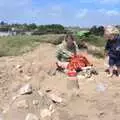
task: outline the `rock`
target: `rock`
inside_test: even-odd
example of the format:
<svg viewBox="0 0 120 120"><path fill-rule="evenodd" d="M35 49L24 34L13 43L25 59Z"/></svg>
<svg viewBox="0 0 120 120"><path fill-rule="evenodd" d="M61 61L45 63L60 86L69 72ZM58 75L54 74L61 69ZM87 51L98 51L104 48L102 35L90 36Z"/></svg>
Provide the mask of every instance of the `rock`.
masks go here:
<svg viewBox="0 0 120 120"><path fill-rule="evenodd" d="M24 77L25 81L28 81L32 78L30 76L26 75Z"/></svg>
<svg viewBox="0 0 120 120"><path fill-rule="evenodd" d="M51 111L47 109L42 109L44 110L41 110L40 114L41 118L50 117L51 117L52 113Z"/></svg>
<svg viewBox="0 0 120 120"><path fill-rule="evenodd" d="M39 101L37 100L33 100L33 105L38 105L39 103Z"/></svg>
<svg viewBox="0 0 120 120"><path fill-rule="evenodd" d="M13 103L18 97L19 99L20 95L15 95L17 96L13 96L12 99Z"/></svg>
<svg viewBox="0 0 120 120"><path fill-rule="evenodd" d="M20 95L31 94L32 92L32 85L30 84L28 84L26 85L20 89L19 93Z"/></svg>
<svg viewBox="0 0 120 120"><path fill-rule="evenodd" d="M49 94L49 98L54 102L57 103L61 103L63 101L62 98L61 98L54 94Z"/></svg>
<svg viewBox="0 0 120 120"><path fill-rule="evenodd" d="M3 109L2 113L5 114L9 111L9 109L11 108L7 107Z"/></svg>
<svg viewBox="0 0 120 120"><path fill-rule="evenodd" d="M49 109L52 113L55 112L55 106L51 105L50 104Z"/></svg>
<svg viewBox="0 0 120 120"><path fill-rule="evenodd" d="M26 120L39 120L39 118L35 115L31 113L28 113L28 114L25 119Z"/></svg>
<svg viewBox="0 0 120 120"><path fill-rule="evenodd" d="M28 109L29 107L29 106L26 100L21 100L23 101L19 101L17 104L17 107L20 108Z"/></svg>
<svg viewBox="0 0 120 120"><path fill-rule="evenodd" d="M40 91L38 91L38 94L42 97L45 95Z"/></svg>
<svg viewBox="0 0 120 120"><path fill-rule="evenodd" d="M23 67L21 65L17 65L16 68L19 69Z"/></svg>

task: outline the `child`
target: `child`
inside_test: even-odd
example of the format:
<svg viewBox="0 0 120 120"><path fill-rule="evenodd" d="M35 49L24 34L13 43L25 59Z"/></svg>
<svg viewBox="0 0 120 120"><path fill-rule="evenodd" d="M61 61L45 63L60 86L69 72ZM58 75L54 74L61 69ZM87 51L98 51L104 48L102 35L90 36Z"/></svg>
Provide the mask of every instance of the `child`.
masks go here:
<svg viewBox="0 0 120 120"><path fill-rule="evenodd" d="M119 31L116 27L112 26L109 26L105 28L105 32L104 36L107 41L105 48L106 53L109 57L109 70L110 74L108 76L112 77L113 75L113 71L115 66L116 67L118 72L118 76L120 77L120 38Z"/></svg>

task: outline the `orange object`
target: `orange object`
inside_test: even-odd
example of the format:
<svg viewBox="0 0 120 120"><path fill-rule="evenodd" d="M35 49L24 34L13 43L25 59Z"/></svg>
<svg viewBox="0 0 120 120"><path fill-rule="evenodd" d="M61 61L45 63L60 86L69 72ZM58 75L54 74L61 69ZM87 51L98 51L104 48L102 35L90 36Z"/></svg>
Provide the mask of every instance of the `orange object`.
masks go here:
<svg viewBox="0 0 120 120"><path fill-rule="evenodd" d="M67 67L68 70L71 71L75 70L75 71L82 68L83 67L85 67L91 65L87 59L85 58L87 57L77 55L73 55L75 56L72 56L70 62Z"/></svg>

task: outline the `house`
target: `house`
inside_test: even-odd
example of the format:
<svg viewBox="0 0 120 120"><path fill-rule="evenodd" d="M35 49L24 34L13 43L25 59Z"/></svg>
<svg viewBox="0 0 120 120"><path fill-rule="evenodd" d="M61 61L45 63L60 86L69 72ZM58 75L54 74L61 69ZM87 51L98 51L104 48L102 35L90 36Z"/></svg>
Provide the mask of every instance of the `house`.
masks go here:
<svg viewBox="0 0 120 120"><path fill-rule="evenodd" d="M12 35L11 32L7 31L0 31L0 37L8 36Z"/></svg>

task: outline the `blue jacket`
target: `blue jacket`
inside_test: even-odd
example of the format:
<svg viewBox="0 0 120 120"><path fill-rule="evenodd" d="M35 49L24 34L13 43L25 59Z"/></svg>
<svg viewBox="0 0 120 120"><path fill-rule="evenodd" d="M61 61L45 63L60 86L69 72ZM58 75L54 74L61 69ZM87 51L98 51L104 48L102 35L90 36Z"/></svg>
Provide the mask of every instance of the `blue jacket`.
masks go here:
<svg viewBox="0 0 120 120"><path fill-rule="evenodd" d="M108 40L105 47L105 50L109 51L108 52L109 57L116 57L114 58L119 57L120 59L120 36L116 36L113 40Z"/></svg>

